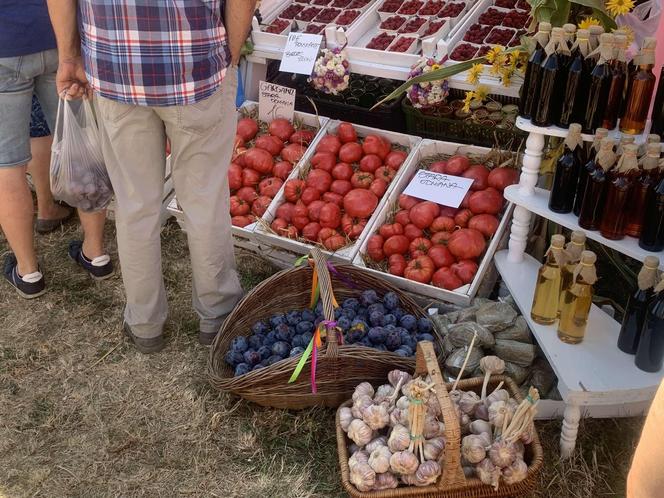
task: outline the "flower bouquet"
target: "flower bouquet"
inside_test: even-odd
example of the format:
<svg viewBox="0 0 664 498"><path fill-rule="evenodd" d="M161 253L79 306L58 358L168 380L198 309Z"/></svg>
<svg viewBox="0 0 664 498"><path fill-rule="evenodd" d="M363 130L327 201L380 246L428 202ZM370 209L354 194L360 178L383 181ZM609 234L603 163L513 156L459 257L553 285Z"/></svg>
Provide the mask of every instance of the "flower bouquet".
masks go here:
<svg viewBox="0 0 664 498"><path fill-rule="evenodd" d="M415 108L422 109L426 109L434 107L444 102L449 93L448 88L448 83L446 79L442 79L431 81L423 81L413 84L407 91L406 96ZM409 79L411 79L440 69L440 65L433 59L429 58L425 58L419 60L416 64L412 66L409 75Z"/></svg>
<svg viewBox="0 0 664 498"><path fill-rule="evenodd" d="M328 94L337 95L347 89L349 85L350 75L350 66L346 51L342 48L337 48L333 49L323 49L320 56L316 61L314 66L313 73L308 80L315 89Z"/></svg>

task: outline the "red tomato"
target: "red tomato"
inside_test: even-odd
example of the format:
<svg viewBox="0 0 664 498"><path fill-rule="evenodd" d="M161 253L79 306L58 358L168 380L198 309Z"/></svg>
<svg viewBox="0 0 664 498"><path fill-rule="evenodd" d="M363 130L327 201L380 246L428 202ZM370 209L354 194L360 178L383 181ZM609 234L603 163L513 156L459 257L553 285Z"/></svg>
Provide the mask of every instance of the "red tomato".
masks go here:
<svg viewBox="0 0 664 498"><path fill-rule="evenodd" d="M270 135L264 135L257 138L255 142L255 147L266 151L272 155L270 156L276 156L280 153L284 146L283 142L278 138L274 136Z"/></svg>
<svg viewBox="0 0 664 498"><path fill-rule="evenodd" d="M405 194L400 194L398 204L399 202L399 207L406 210L409 210L421 201L413 197L409 196Z"/></svg>
<svg viewBox="0 0 664 498"><path fill-rule="evenodd" d="M463 283L455 274L449 267L442 267L436 271L433 275L432 280L432 284L437 287L446 289L447 290L454 290L462 286Z"/></svg>
<svg viewBox="0 0 664 498"><path fill-rule="evenodd" d="M327 203L331 203L335 204L340 207L344 206L343 205L343 201L344 197L339 194L332 192L325 192L322 197L322 200L326 202Z"/></svg>
<svg viewBox="0 0 664 498"><path fill-rule="evenodd" d="M378 197L371 191L364 189L353 189L344 196L343 202L343 206L346 213L353 217L364 218L369 218L378 205Z"/></svg>
<svg viewBox="0 0 664 498"><path fill-rule="evenodd" d="M295 165L303 156L306 152L306 148L301 145L297 144L288 144L280 153L281 158Z"/></svg>
<svg viewBox="0 0 664 498"><path fill-rule="evenodd" d="M290 136L289 141L291 143L298 144L304 146L308 146L313 140L315 136L314 132L310 130L298 130Z"/></svg>
<svg viewBox="0 0 664 498"><path fill-rule="evenodd" d="M247 167L242 170L242 182L243 186L248 187L253 187L257 186L260 180L261 174L255 170Z"/></svg>
<svg viewBox="0 0 664 498"><path fill-rule="evenodd" d="M274 165L272 172L274 176L283 180L286 180L293 168L293 165L287 161L280 161Z"/></svg>
<svg viewBox="0 0 664 498"><path fill-rule="evenodd" d="M368 190L375 194L377 198L381 198L385 193L388 187L388 185L386 181L380 178L375 178L372 182Z"/></svg>
<svg viewBox="0 0 664 498"><path fill-rule="evenodd" d="M364 172L355 172L351 178L351 183L354 188L361 188L368 189L375 177L370 173Z"/></svg>
<svg viewBox="0 0 664 498"><path fill-rule="evenodd" d="M291 179L286 182L284 186L284 196L287 201L291 202L295 202L299 200L303 191L305 187L305 181L298 179Z"/></svg>
<svg viewBox="0 0 664 498"><path fill-rule="evenodd" d="M362 147L359 143L355 142L344 143L340 149L338 155L341 162L345 162L351 164L358 162L362 157L363 152Z"/></svg>
<svg viewBox="0 0 664 498"><path fill-rule="evenodd" d="M377 155L373 154L368 154L361 158L359 167L360 171L366 172L373 173L382 166L382 160Z"/></svg>
<svg viewBox="0 0 664 498"><path fill-rule="evenodd" d="M444 231L440 232L437 232L432 235L431 240L434 245L441 245L446 246L450 237L451 237L452 233L453 232L449 232Z"/></svg>
<svg viewBox="0 0 664 498"><path fill-rule="evenodd" d="M411 260L404 271L404 277L414 281L427 284L431 281L434 271L434 262L427 255L423 255Z"/></svg>
<svg viewBox="0 0 664 498"><path fill-rule="evenodd" d="M274 219L270 226L271 228L276 234L281 235L286 230L288 226L288 222L284 219L279 217Z"/></svg>
<svg viewBox="0 0 664 498"><path fill-rule="evenodd" d="M259 189L260 195L267 196L271 198L274 198L280 189L284 182L280 179L272 177L268 177L263 180L259 183Z"/></svg>
<svg viewBox="0 0 664 498"><path fill-rule="evenodd" d="M331 228L327 228L323 227L319 232L318 237L319 242L323 242L328 238L335 235L338 235L338 233L335 229Z"/></svg>
<svg viewBox="0 0 664 498"><path fill-rule="evenodd" d="M503 204L503 196L499 191L490 187L485 190L473 193L470 197L469 202L470 210L475 214L497 214L501 211Z"/></svg>
<svg viewBox="0 0 664 498"><path fill-rule="evenodd" d="M318 235L321 229L320 223L315 222L311 222L303 227L302 232L302 236L306 239L312 242L318 242Z"/></svg>
<svg viewBox="0 0 664 498"><path fill-rule="evenodd" d="M422 237L424 234L422 230L415 225L411 223L404 226L404 234L409 240L413 240L417 238Z"/></svg>
<svg viewBox="0 0 664 498"><path fill-rule="evenodd" d="M438 161L431 164L428 169L429 171L437 173L446 174L447 172L447 161Z"/></svg>
<svg viewBox="0 0 664 498"><path fill-rule="evenodd" d="M406 159L408 155L405 151L391 151L385 159L385 165L394 170L398 170Z"/></svg>
<svg viewBox="0 0 664 498"><path fill-rule="evenodd" d="M274 165L272 155L265 150L258 148L251 148L244 155L244 160L245 166L263 174L266 174L271 172Z"/></svg>
<svg viewBox="0 0 664 498"><path fill-rule="evenodd" d="M454 272L465 285L472 282L478 270L478 265L475 261L471 260L462 260L450 266Z"/></svg>
<svg viewBox="0 0 664 498"><path fill-rule="evenodd" d="M389 257L393 254L405 254L408 250L410 242L406 236L402 235L394 235L387 239L384 244L383 249L385 255Z"/></svg>
<svg viewBox="0 0 664 498"><path fill-rule="evenodd" d="M367 253L369 257L373 260L377 262L383 261L385 259L385 255L383 251L384 238L378 234L374 234L369 237L367 244Z"/></svg>
<svg viewBox="0 0 664 498"><path fill-rule="evenodd" d="M236 196L230 196L230 212L231 216L243 216L248 214L250 210L250 204Z"/></svg>
<svg viewBox="0 0 664 498"><path fill-rule="evenodd" d="M456 214L454 218L455 224L462 228L466 228L468 225L468 223L473 216L472 210L467 209L463 209Z"/></svg>
<svg viewBox="0 0 664 498"><path fill-rule="evenodd" d="M341 235L337 234L338 235L333 235L324 240L323 244L325 248L331 251L335 251L340 249L346 246L347 242L345 238Z"/></svg>
<svg viewBox="0 0 664 498"><path fill-rule="evenodd" d="M320 211L325 204L325 202L321 200L315 200L308 205L308 217L313 221L319 221Z"/></svg>
<svg viewBox="0 0 664 498"><path fill-rule="evenodd" d="M269 206L272 200L270 197L264 196L260 196L252 203L252 207L251 209L252 213L258 217L261 217L265 212Z"/></svg>
<svg viewBox="0 0 664 498"><path fill-rule="evenodd" d="M390 152L391 146L388 142L381 137L374 135L368 135L364 140L362 146L364 154L374 154L378 156L383 160L385 159Z"/></svg>
<svg viewBox="0 0 664 498"><path fill-rule="evenodd" d="M350 180L353 175L353 169L350 165L346 163L342 162L338 163L332 168L331 173L334 179L341 180Z"/></svg>
<svg viewBox="0 0 664 498"><path fill-rule="evenodd" d="M256 188L250 187L243 187L238 190L236 194L238 198L239 198L246 202L251 204L254 200L258 198L258 194L255 189Z"/></svg>
<svg viewBox="0 0 664 498"><path fill-rule="evenodd" d="M312 156L311 161L312 166L316 169L321 169L326 171L330 173L336 164L336 155L330 152L317 152Z"/></svg>
<svg viewBox="0 0 664 498"><path fill-rule="evenodd" d="M328 134L320 140L316 148L316 152L332 152L336 157L341 147L341 142L338 137L334 135Z"/></svg>
<svg viewBox="0 0 664 498"><path fill-rule="evenodd" d="M359 218L354 218L348 215L347 213L342 216L341 224L342 230L351 240L355 240L359 237L366 226L368 220Z"/></svg>
<svg viewBox="0 0 664 498"><path fill-rule="evenodd" d="M457 208L453 208L448 206L442 206L441 204L439 211L439 216L445 216L453 218L456 214L458 210Z"/></svg>
<svg viewBox="0 0 664 498"><path fill-rule="evenodd" d="M436 244L429 248L427 255L431 258L434 263L435 267L438 268L449 266L455 263L455 259L449 251L444 245Z"/></svg>
<svg viewBox="0 0 664 498"><path fill-rule="evenodd" d="M422 230L427 229L432 223L439 211L438 207L433 203L426 201L417 204L410 209L409 215L412 223Z"/></svg>
<svg viewBox="0 0 664 498"><path fill-rule="evenodd" d="M291 225L290 225L279 235L286 237L290 239L297 239L299 234L298 230L295 226Z"/></svg>
<svg viewBox="0 0 664 498"><path fill-rule="evenodd" d="M380 235L386 239L394 235L402 235L404 232L404 227L399 223L394 223L392 224L385 224L380 227L379 231Z"/></svg>
<svg viewBox="0 0 664 498"><path fill-rule="evenodd" d="M432 244L430 240L424 237L420 237L412 240L409 246L409 251L412 258L415 258L427 254L430 247L431 249Z"/></svg>
<svg viewBox="0 0 664 498"><path fill-rule="evenodd" d="M486 247L486 243L482 233L474 229L462 228L452 233L448 242L448 247L451 253L458 259L471 259L478 258L484 251Z"/></svg>
<svg viewBox="0 0 664 498"><path fill-rule="evenodd" d="M254 221L253 217L247 215L245 216L232 216L231 221L233 226L241 227L245 227L250 224Z"/></svg>
<svg viewBox="0 0 664 498"><path fill-rule="evenodd" d="M292 125L288 120L281 118L277 118L270 123L268 127L268 132L272 135L276 136L283 142L288 141L291 136L295 131Z"/></svg>
<svg viewBox="0 0 664 498"><path fill-rule="evenodd" d="M398 211L395 216L394 221L401 224L401 225L405 226L411 223L408 210L403 210Z"/></svg>
<svg viewBox="0 0 664 498"><path fill-rule="evenodd" d="M330 191L338 194L343 196L349 192L353 188L351 182L344 180L334 180L330 187Z"/></svg>
<svg viewBox="0 0 664 498"><path fill-rule="evenodd" d="M393 180L396 174L395 170L385 166L382 166L375 171L375 177L383 179L388 185Z"/></svg>
<svg viewBox="0 0 664 498"><path fill-rule="evenodd" d="M407 262L404 256L400 254L392 254L388 259L388 269L389 273L398 276L403 276L405 270L407 266Z"/></svg>
<svg viewBox="0 0 664 498"><path fill-rule="evenodd" d="M305 187L301 195L300 199L305 205L309 205L312 202L320 199L320 192L316 189L312 187Z"/></svg>
<svg viewBox="0 0 664 498"><path fill-rule="evenodd" d="M470 166L470 161L467 156L460 155L456 155L447 160L447 169L446 173L450 175L461 176Z"/></svg>
<svg viewBox="0 0 664 498"><path fill-rule="evenodd" d="M306 182L307 186L312 187L317 189L321 194L327 192L330 188L332 181L332 176L327 171L319 169L311 170L307 176Z"/></svg>
<svg viewBox="0 0 664 498"><path fill-rule="evenodd" d="M472 189L471 191L470 189L465 195L463 199L459 206L459 209L469 208L469 201L470 197L473 193Z"/></svg>
<svg viewBox="0 0 664 498"><path fill-rule="evenodd" d="M519 181L519 172L514 169L505 167L494 168L489 174L488 179L488 185L496 189L502 193L506 187L510 185L517 184Z"/></svg>
<svg viewBox="0 0 664 498"><path fill-rule="evenodd" d="M229 188L233 191L238 189L243 186L242 175L242 167L235 163L231 163L229 167L228 176Z"/></svg>
<svg viewBox="0 0 664 498"><path fill-rule="evenodd" d="M488 214L479 214L471 218L468 224L468 228L474 229L479 231L487 238L492 237L496 232L498 228L499 224L499 220L495 216Z"/></svg>
<svg viewBox="0 0 664 498"><path fill-rule="evenodd" d="M238 121L237 128L237 134L246 142L252 140L256 135L258 133L259 127L256 121L250 118L243 118Z"/></svg>
<svg viewBox="0 0 664 498"><path fill-rule="evenodd" d="M298 233L301 233L305 226L309 224L310 222L309 218L305 215L296 215L294 214L292 222L292 224L298 231Z"/></svg>
<svg viewBox="0 0 664 498"><path fill-rule="evenodd" d="M331 203L327 203L320 209L319 221L322 227L328 228L332 228L336 229L340 225L341 221L341 210L337 204Z"/></svg>
<svg viewBox="0 0 664 498"><path fill-rule="evenodd" d="M485 166L481 165L472 165L463 173L462 177L473 179L473 182L471 186L471 190L476 191L482 190L486 189L488 185L488 181L489 171Z"/></svg>
<svg viewBox="0 0 664 498"><path fill-rule="evenodd" d="M357 135L355 130L352 124L345 122L343 122L338 125L337 133L340 140L343 143L357 142Z"/></svg>
<svg viewBox="0 0 664 498"><path fill-rule="evenodd" d="M287 222L287 224L291 222L295 206L295 204L288 202L283 203L277 208L276 213L277 218L281 218Z"/></svg>
<svg viewBox="0 0 664 498"><path fill-rule="evenodd" d="M450 232L454 230L455 226L455 222L453 218L445 216L437 216L433 221L430 227L430 231L433 232L448 231Z"/></svg>

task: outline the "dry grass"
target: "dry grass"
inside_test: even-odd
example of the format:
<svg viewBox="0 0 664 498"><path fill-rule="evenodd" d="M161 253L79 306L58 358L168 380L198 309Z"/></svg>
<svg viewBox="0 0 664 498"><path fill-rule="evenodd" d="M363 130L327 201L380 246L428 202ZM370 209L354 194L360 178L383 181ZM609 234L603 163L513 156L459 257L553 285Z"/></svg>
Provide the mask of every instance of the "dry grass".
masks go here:
<svg viewBox="0 0 664 498"><path fill-rule="evenodd" d="M204 377L207 349L197 344L197 322L190 306L190 276L185 239L177 227L169 226L163 231L164 266L171 310L167 331L169 346L160 354L147 357L136 352L120 335L123 296L120 276L104 283L95 283L74 268L65 255L66 241L79 235L74 227L37 239L50 289L46 296L33 302L21 301L6 284L0 286L0 497L202 496L292 496L343 496L338 479L332 412L324 410L293 412L262 409L211 389ZM578 455L572 462L558 463L557 445L560 423L556 421L539 424L548 462L537 497L573 497L624 496L625 477L642 419L585 421L580 434ZM243 282L247 290L275 270L253 255L237 254ZM107 226L110 251L115 254L112 225ZM5 240L0 238L0 255L8 250Z"/></svg>

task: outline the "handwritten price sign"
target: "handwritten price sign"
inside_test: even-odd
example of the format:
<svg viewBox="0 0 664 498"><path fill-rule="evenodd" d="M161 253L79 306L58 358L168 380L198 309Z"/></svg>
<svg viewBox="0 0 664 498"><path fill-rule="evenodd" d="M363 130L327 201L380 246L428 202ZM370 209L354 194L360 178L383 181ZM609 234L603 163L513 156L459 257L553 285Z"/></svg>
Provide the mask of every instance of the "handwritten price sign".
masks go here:
<svg viewBox="0 0 664 498"><path fill-rule="evenodd" d="M270 122L277 118L283 118L292 121L294 113L296 90L294 89L271 83L259 81L259 119L264 122Z"/></svg>
<svg viewBox="0 0 664 498"><path fill-rule="evenodd" d="M307 75L311 75L322 41L323 36L303 33L289 33L279 70L281 71Z"/></svg>
<svg viewBox="0 0 664 498"><path fill-rule="evenodd" d="M458 208L466 194L470 190L473 180L467 178L432 172L421 169L416 174L404 191L405 194L418 198L434 202L443 205Z"/></svg>

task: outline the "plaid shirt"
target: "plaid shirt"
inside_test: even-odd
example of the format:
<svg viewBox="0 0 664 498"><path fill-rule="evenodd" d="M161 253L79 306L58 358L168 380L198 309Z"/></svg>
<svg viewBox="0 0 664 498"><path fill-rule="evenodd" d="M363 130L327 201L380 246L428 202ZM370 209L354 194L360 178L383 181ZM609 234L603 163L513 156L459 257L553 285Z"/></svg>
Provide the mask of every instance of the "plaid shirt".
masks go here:
<svg viewBox="0 0 664 498"><path fill-rule="evenodd" d="M230 58L221 12L221 0L79 0L79 17L82 51L88 79L94 90L103 97L124 103L148 106L191 105L212 95L220 85Z"/></svg>

